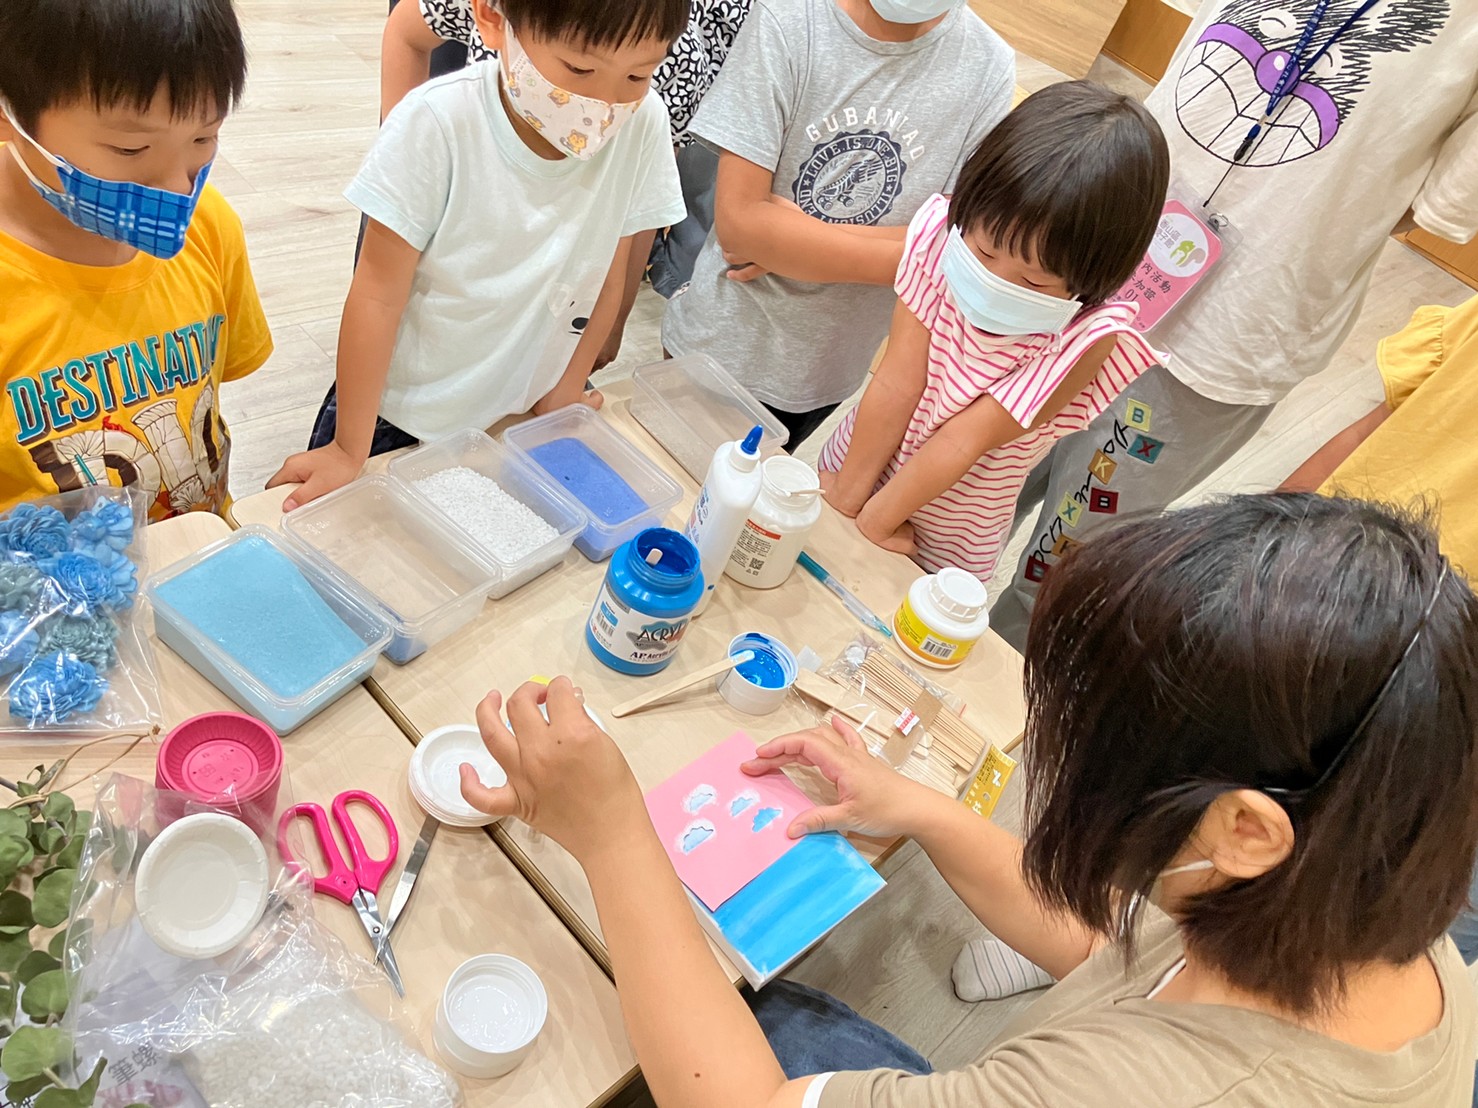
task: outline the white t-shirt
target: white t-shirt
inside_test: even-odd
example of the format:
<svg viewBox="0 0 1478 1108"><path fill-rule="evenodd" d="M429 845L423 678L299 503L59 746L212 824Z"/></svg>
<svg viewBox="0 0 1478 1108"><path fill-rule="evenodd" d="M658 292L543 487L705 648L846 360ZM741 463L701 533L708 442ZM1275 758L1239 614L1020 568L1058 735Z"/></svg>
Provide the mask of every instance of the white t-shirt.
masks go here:
<svg viewBox="0 0 1478 1108"><path fill-rule="evenodd" d="M1264 139L1218 189L1211 207L1229 217L1236 241L1190 299L1150 334L1151 342L1171 354L1167 369L1195 391L1222 404L1274 404L1304 378L1322 370L1352 328L1386 238L1410 206L1420 226L1449 240L1464 242L1478 230L1478 0L1380 0L1293 87ZM1192 193L1180 199L1197 206L1220 181L1251 125L1266 111L1269 92L1311 15L1313 0L1205 0L1162 80L1145 102L1167 134L1174 178ZM1316 51L1358 8L1361 0L1333 0L1312 41Z"/></svg>
<svg viewBox="0 0 1478 1108"><path fill-rule="evenodd" d="M594 158L547 161L531 151L517 135L500 100L500 67L484 62L413 89L391 113L345 197L422 252L394 347L379 413L414 437L433 439L526 411L553 388L569 364L611 265L620 237L678 222L685 214L665 107L656 96L647 95L636 113Z"/></svg>

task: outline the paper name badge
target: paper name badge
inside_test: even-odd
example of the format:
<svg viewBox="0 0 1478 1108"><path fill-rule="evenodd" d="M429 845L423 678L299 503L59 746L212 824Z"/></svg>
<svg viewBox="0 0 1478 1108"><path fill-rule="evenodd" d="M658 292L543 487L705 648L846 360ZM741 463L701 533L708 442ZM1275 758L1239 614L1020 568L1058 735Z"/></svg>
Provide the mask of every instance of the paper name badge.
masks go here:
<svg viewBox="0 0 1478 1108"><path fill-rule="evenodd" d="M1165 206L1148 250L1135 273L1111 300L1138 304L1139 312L1131 326L1141 333L1147 332L1157 324L1201 282L1220 259L1223 249L1222 239L1209 225L1178 200L1170 199Z"/></svg>

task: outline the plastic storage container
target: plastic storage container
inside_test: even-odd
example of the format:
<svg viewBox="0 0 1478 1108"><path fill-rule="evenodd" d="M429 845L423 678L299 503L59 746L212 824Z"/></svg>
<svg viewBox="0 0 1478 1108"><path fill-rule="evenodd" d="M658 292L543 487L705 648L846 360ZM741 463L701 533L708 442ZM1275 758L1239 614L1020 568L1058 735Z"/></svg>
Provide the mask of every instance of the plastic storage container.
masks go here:
<svg viewBox="0 0 1478 1108"><path fill-rule="evenodd" d="M682 495L681 487L620 436L591 407L575 404L508 429L502 438L514 454L532 462L586 511L590 521L573 543L588 559L599 562L609 557L618 546L648 527L659 526Z"/></svg>
<svg viewBox="0 0 1478 1108"><path fill-rule="evenodd" d="M309 548L309 555L355 582L389 621L394 635L384 652L392 661L404 664L476 618L498 574L463 532L435 510L421 503L404 484L379 475L363 478L285 516L282 526L291 536Z"/></svg>
<svg viewBox="0 0 1478 1108"><path fill-rule="evenodd" d="M760 449L762 458L780 451L788 441L788 432L762 405L711 357L701 354L676 357L633 370L633 394L630 405L632 415L696 481L702 482L716 450L724 443L740 439L756 424L764 428Z"/></svg>
<svg viewBox="0 0 1478 1108"><path fill-rule="evenodd" d="M388 621L351 584L274 531L253 524L150 577L143 589L153 608L157 637L235 702L270 725L280 735L287 734L364 679L393 635ZM252 543L264 544L287 561L360 646L358 650L298 691L280 691L228 650L228 644L200 629L170 598L182 600L172 582L188 583L187 574L227 553ZM301 620L302 612L279 614L262 609L263 631L270 631L288 619Z"/></svg>
<svg viewBox="0 0 1478 1108"><path fill-rule="evenodd" d="M482 954L463 962L450 976L437 1009L432 1038L448 1067L465 1076L480 1079L497 1077L514 1069L530 1052L548 1017L547 993L537 974L523 962L503 954Z"/></svg>
<svg viewBox="0 0 1478 1108"><path fill-rule="evenodd" d="M557 564L589 521L589 516L569 495L554 486L542 472L478 429L471 429L418 448L394 460L389 467L390 475L415 491L414 483L447 469L465 467L497 483L507 494L525 505L558 532L557 536L515 560L507 560L481 544L473 534L463 533L499 574L489 594L494 600L513 592ZM440 511L434 504L426 504L433 510ZM454 526L458 526L450 517L444 516Z"/></svg>

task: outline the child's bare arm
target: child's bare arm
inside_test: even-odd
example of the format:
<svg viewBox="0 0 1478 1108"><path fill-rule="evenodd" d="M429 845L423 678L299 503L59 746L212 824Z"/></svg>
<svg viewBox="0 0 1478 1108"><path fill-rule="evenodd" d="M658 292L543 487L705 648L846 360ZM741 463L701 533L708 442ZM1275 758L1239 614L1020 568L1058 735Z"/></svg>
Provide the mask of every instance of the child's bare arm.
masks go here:
<svg viewBox="0 0 1478 1108"><path fill-rule="evenodd" d="M994 398L986 394L948 420L863 507L857 516L857 524L863 535L879 545L889 542L914 513L953 486L985 453L1019 437L1023 429L1016 419ZM1109 335L1088 349L1049 397L1034 420L1034 426L1054 416L1093 379L1114 348L1116 337Z"/></svg>
<svg viewBox="0 0 1478 1108"><path fill-rule="evenodd" d="M1279 491L1304 492L1317 491L1342 463L1392 414L1392 409L1383 401L1379 406L1334 436L1301 464L1279 487Z"/></svg>
<svg viewBox="0 0 1478 1108"><path fill-rule="evenodd" d="M354 480L368 458L395 339L421 252L374 219L368 222L363 247L342 315L337 360L337 427L333 444L291 456L268 483L269 488L288 483L300 483L283 505L288 512Z"/></svg>
<svg viewBox="0 0 1478 1108"><path fill-rule="evenodd" d="M859 283L892 286L903 252L902 234L860 234L805 214L798 207L772 202L773 172L726 150L720 154L715 201L715 224L719 243L728 254L762 270L798 280L817 283Z"/></svg>
<svg viewBox="0 0 1478 1108"><path fill-rule="evenodd" d="M381 73L381 122L406 94L429 79L431 53L444 41L425 23L418 0L406 0L391 11L382 36Z"/></svg>
<svg viewBox="0 0 1478 1108"><path fill-rule="evenodd" d="M638 234L621 238L590 318L563 375L553 389L534 405L534 414L542 414L581 401L598 409L603 399L598 391L586 392L586 385L595 368L596 359L613 329L620 314L626 289L628 263L634 239L644 236Z"/></svg>
<svg viewBox="0 0 1478 1108"><path fill-rule="evenodd" d="M879 477L900 444L925 388L930 332L900 299L895 306L887 348L860 402L848 450L840 471L828 482L827 501L841 513L855 517L867 501Z"/></svg>

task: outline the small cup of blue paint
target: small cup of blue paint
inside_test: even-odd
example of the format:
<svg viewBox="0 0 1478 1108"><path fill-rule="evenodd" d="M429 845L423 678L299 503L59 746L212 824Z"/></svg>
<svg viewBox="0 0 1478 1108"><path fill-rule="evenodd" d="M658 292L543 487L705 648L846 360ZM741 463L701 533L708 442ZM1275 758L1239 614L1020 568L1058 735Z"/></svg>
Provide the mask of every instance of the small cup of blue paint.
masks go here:
<svg viewBox="0 0 1478 1108"><path fill-rule="evenodd" d="M718 691L730 705L748 714L763 715L774 711L782 704L797 678L798 664L794 654L777 638L758 632L740 634L730 643L728 653L732 657L744 652L753 652L753 658L722 674L718 682Z"/></svg>

